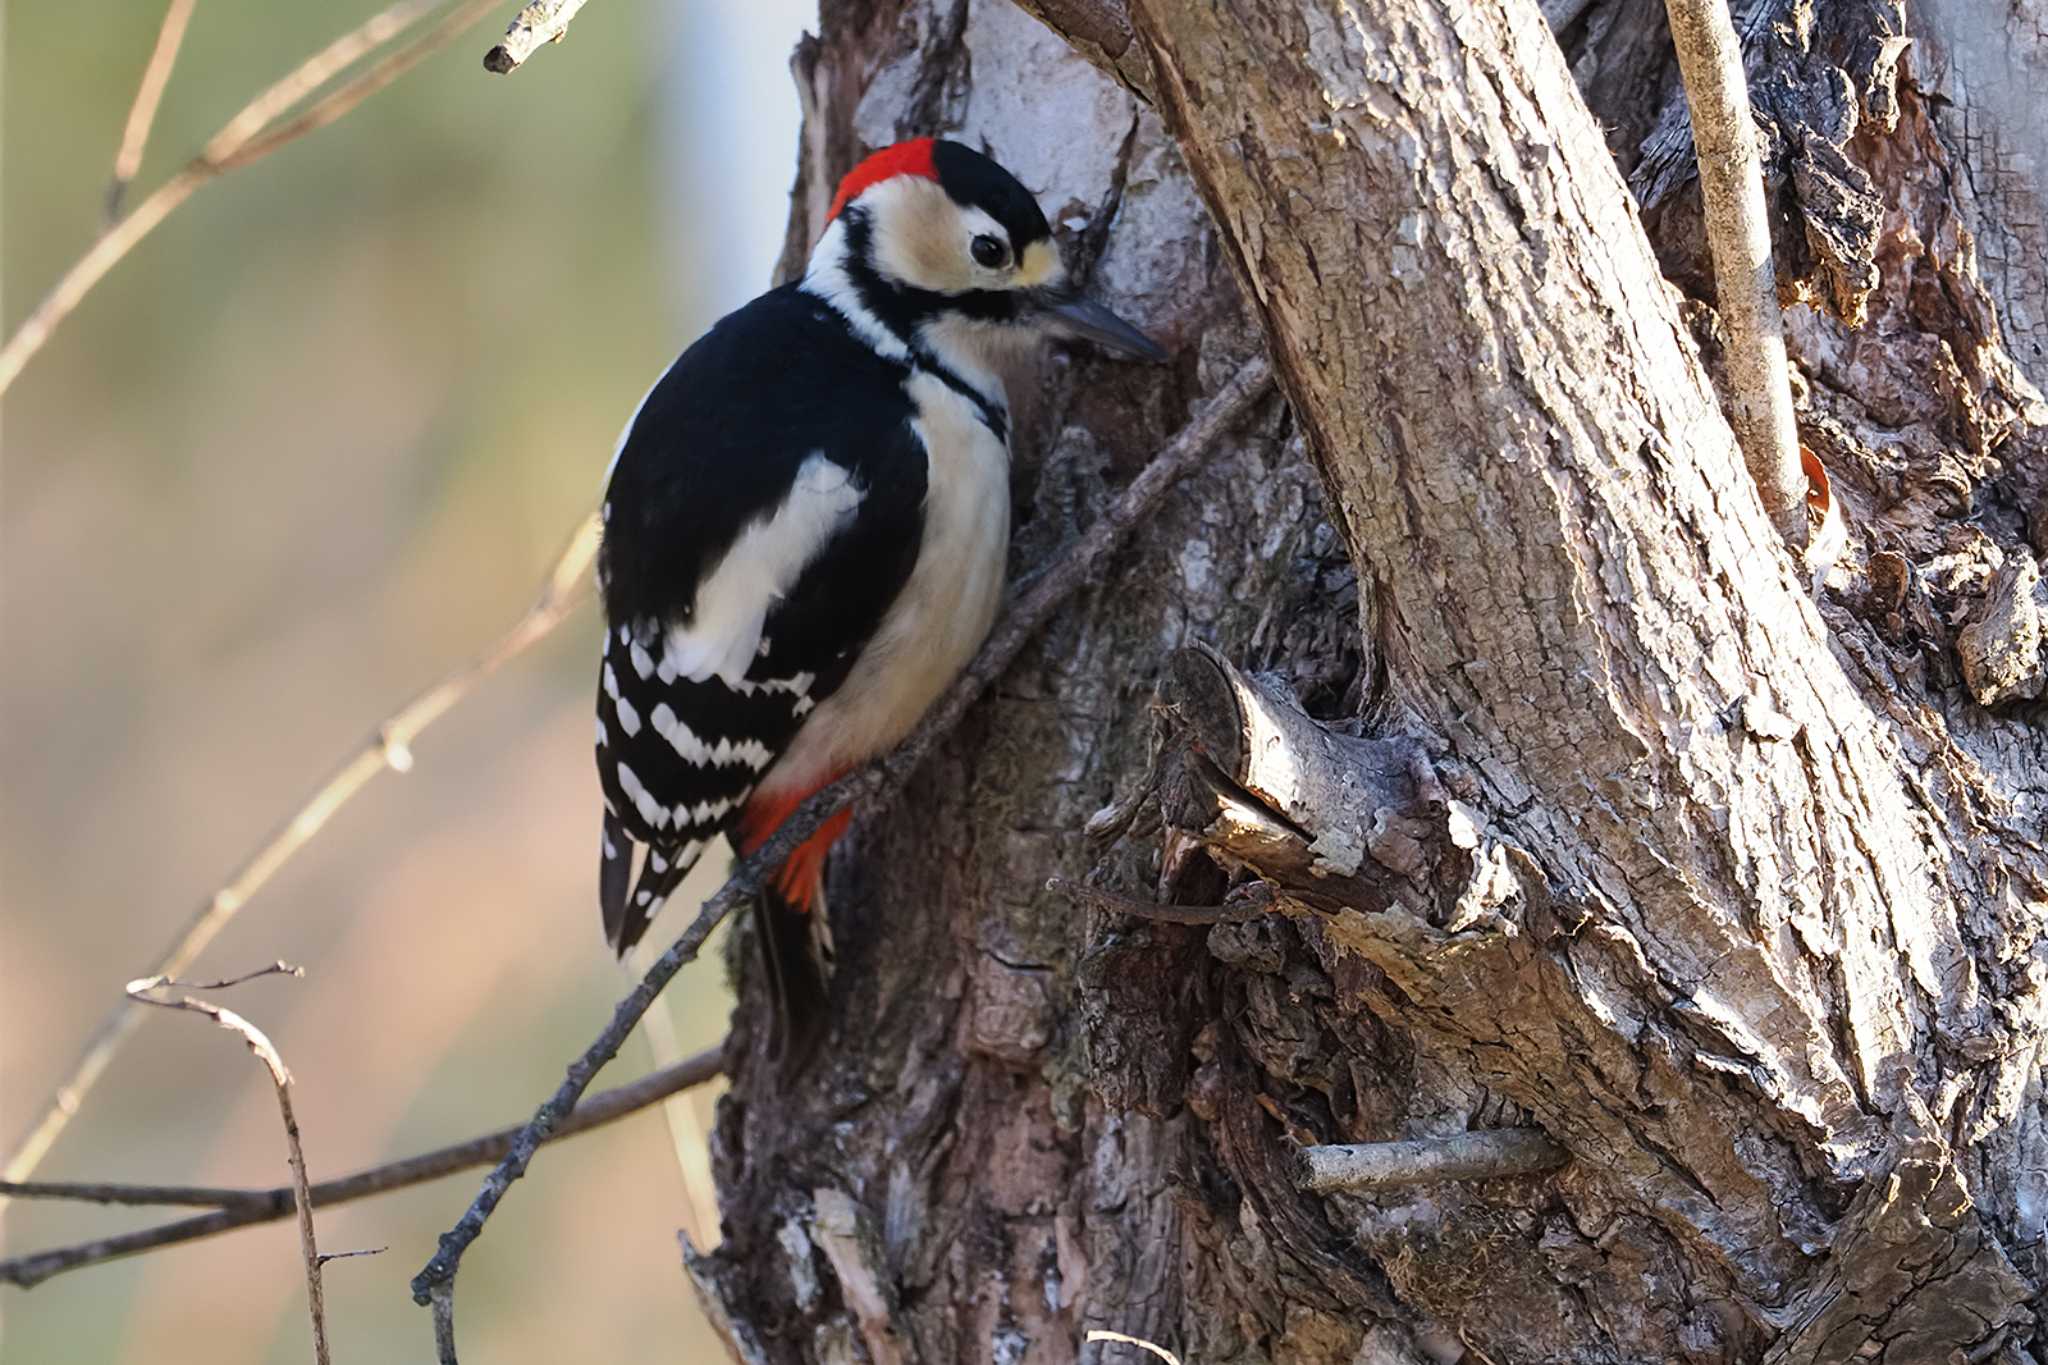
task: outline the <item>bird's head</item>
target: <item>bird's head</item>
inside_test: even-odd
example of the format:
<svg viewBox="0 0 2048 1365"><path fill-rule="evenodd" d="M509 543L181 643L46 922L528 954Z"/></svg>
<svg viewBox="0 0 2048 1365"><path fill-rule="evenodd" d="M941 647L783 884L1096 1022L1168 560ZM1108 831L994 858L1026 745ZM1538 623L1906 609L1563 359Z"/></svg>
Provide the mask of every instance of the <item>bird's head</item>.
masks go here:
<svg viewBox="0 0 2048 1365"><path fill-rule="evenodd" d="M993 359L1005 350L1046 335L1090 340L1114 352L1155 361L1167 358L1163 348L1099 303L1082 295L1071 278L1046 219L1031 193L996 162L958 142L921 138L887 147L864 160L841 183L807 275L811 286L858 309L902 343L943 353L969 351Z"/></svg>

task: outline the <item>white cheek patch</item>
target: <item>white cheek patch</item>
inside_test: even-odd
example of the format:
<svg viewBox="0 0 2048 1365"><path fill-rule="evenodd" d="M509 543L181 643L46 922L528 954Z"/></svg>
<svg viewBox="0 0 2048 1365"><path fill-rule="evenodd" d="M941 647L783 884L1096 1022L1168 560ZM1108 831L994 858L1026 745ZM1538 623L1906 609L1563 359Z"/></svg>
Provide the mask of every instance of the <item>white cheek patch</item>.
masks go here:
<svg viewBox="0 0 2048 1365"><path fill-rule="evenodd" d="M749 525L698 588L691 619L670 627L656 671L666 678L672 673L695 682L716 676L729 685L739 685L756 657L769 611L796 583L802 571L852 522L866 494L848 471L819 452L805 459L784 502L769 515Z"/></svg>
<svg viewBox="0 0 2048 1365"><path fill-rule="evenodd" d="M962 211L936 182L906 175L874 186L861 200L871 228L871 261L885 278L940 293L958 293L978 284L966 247L976 231L988 231L994 226L984 213ZM969 219L978 219L985 225L969 230Z"/></svg>

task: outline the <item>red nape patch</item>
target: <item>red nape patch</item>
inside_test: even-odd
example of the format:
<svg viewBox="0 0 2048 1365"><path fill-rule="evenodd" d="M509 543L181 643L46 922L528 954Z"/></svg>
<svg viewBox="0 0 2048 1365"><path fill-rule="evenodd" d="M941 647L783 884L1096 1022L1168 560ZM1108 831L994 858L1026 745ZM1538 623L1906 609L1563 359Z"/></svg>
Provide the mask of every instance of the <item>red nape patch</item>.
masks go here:
<svg viewBox="0 0 2048 1365"><path fill-rule="evenodd" d="M920 138L896 144L876 152L857 165L841 182L827 218L828 223L837 218L848 202L873 185L900 175L911 175L933 180L938 178L933 159L933 138Z"/></svg>
<svg viewBox="0 0 2048 1365"><path fill-rule="evenodd" d="M814 907L820 893L825 860L830 848L850 824L851 808L842 808L831 816L789 856L770 881L785 904L808 914ZM789 794L758 796L743 809L737 829L739 851L744 857L761 847L808 798L836 779L837 774L810 789Z"/></svg>

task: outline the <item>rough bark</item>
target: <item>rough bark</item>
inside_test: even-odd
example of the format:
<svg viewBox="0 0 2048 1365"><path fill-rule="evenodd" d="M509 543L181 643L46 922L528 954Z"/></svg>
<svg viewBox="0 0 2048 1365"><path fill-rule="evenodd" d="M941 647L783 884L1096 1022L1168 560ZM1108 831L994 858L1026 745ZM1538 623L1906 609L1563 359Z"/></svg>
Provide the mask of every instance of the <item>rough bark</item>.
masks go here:
<svg viewBox="0 0 2048 1365"><path fill-rule="evenodd" d="M1161 1342L1189 1361L2026 1361L2039 1355L2048 1146L2038 1067L2048 965L2048 742L2041 659L2048 410L2005 345L1997 308L2042 286L2007 256L1987 282L1970 251L2025 196L1967 187L1967 148L2021 136L1975 127L1961 143L1921 84L1896 5L1751 8L1752 78L1836 90L1857 112L1816 134L1791 97L1759 96L1780 143L1775 232L1810 252L1792 264L1803 439L1826 461L1851 526L1849 550L1817 605L1761 513L1711 386L1714 320L1695 274L1664 78L1615 70L1657 28L1622 0L1548 6L1571 60L1529 0L1036 0L1060 38L1002 0L826 0L823 33L797 60L810 114L790 245L808 244L832 179L862 150L917 131L977 138L1035 188L1106 296L1176 350L1163 371L1062 356L1019 378L1016 570L1045 559L1240 357L1269 344L1289 397L1178 493L1093 597L1065 615L893 810L863 822L830 881L840 965L829 1054L795 1078L772 1069L748 959L717 1143L727 1242L689 1270L742 1359L1067 1361L1098 1326ZM1558 1172L1329 1196L1299 1189L1297 1148L1539 1126L1573 1158ZM1229 910L1213 925L1168 923L1117 908L1129 900ZM1975 91L1986 67L1944 67ZM1047 891L1053 875L1105 895Z"/></svg>

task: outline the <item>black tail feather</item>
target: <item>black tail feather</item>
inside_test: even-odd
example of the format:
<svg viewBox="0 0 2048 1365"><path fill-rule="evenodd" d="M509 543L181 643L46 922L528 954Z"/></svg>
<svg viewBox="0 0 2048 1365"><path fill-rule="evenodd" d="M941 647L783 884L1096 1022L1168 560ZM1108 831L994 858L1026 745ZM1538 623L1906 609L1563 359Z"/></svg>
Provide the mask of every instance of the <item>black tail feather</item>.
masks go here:
<svg viewBox="0 0 2048 1365"><path fill-rule="evenodd" d="M648 846L629 897L627 889L635 844L621 822L607 811L604 823L604 847L601 851L600 900L606 939L621 959L639 942L665 901L695 864L699 844L685 845L683 849Z"/></svg>
<svg viewBox="0 0 2048 1365"><path fill-rule="evenodd" d="M607 810L603 818L599 884L600 904L604 931L608 943L617 945L624 930L634 855L636 845L617 816Z"/></svg>
<svg viewBox="0 0 2048 1365"><path fill-rule="evenodd" d="M757 899L757 936L762 952L766 979L775 1004L774 1054L785 1071L800 1070L820 1044L829 1026L830 952L825 936L823 896L818 895L810 912L792 904L771 884Z"/></svg>

